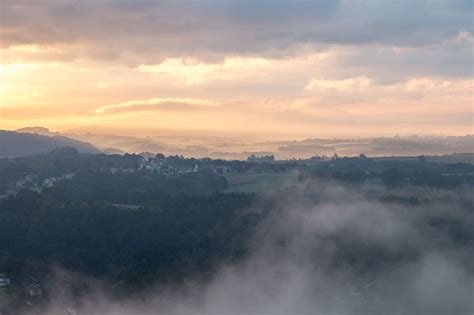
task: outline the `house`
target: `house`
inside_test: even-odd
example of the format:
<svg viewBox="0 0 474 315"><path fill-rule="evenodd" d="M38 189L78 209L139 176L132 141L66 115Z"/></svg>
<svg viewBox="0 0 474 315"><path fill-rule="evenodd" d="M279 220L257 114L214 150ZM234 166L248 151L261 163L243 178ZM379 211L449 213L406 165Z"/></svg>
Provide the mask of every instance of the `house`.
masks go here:
<svg viewBox="0 0 474 315"><path fill-rule="evenodd" d="M0 287L7 287L9 286L11 282L10 278L6 275L2 273L0 273Z"/></svg>
<svg viewBox="0 0 474 315"><path fill-rule="evenodd" d="M28 289L28 293L30 297L41 297L42 295L42 289L40 285L40 284L35 281L31 282Z"/></svg>
<svg viewBox="0 0 474 315"><path fill-rule="evenodd" d="M215 166L214 168L214 172L220 174L227 173L231 171L231 168L228 166Z"/></svg>
<svg viewBox="0 0 474 315"><path fill-rule="evenodd" d="M57 181L57 179L53 177L49 178L48 178L43 181L43 187L51 188L54 187L54 186Z"/></svg>

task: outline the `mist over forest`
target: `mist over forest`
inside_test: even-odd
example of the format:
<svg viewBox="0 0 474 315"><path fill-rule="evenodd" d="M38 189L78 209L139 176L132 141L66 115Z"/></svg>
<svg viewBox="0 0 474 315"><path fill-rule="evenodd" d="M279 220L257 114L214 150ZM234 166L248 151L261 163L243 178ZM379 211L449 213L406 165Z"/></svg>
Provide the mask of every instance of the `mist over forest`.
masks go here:
<svg viewBox="0 0 474 315"><path fill-rule="evenodd" d="M0 256L1 277L8 277L10 285L0 288L2 312L9 314L375 314L471 314L473 310L474 270L472 265L474 242L474 209L473 205L474 165L467 154L462 162L426 156L398 158L340 157L280 161L264 156L252 156L246 161L233 161L146 154L142 155L115 155L80 153L75 148L60 148L46 154L0 159L0 237L3 241Z"/></svg>
<svg viewBox="0 0 474 315"><path fill-rule="evenodd" d="M0 315L474 315L474 0L86 0L0 0Z"/></svg>
<svg viewBox="0 0 474 315"><path fill-rule="evenodd" d="M472 293L474 289L473 248L473 195L467 192L456 193L440 192L429 196L432 201L414 205L380 202L351 189L319 182L307 182L291 191L290 197L272 196L277 199L276 207L252 228L251 236L244 247L245 258L218 263L213 273L205 279L190 277L177 286L165 286L155 282L146 290L131 298L116 297L109 292L109 287L94 280L81 279L82 275L57 271L53 280L52 299L47 308L47 314L63 314L66 307L72 307L82 314L470 314L474 307ZM87 282L88 289L78 297L64 289L64 285ZM259 214L263 211L258 204L251 206L249 211Z"/></svg>

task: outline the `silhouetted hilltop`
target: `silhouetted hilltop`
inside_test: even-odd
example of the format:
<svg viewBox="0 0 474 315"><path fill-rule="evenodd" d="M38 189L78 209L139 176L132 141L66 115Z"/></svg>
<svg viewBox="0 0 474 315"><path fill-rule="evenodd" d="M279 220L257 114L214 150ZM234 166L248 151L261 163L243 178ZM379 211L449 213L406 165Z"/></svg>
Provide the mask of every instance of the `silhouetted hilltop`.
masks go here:
<svg viewBox="0 0 474 315"><path fill-rule="evenodd" d="M29 133L42 135L51 136L55 135L59 135L59 133L57 132L51 132L48 128L37 126L33 126L35 127L26 127L15 130L16 132L23 133Z"/></svg>
<svg viewBox="0 0 474 315"><path fill-rule="evenodd" d="M49 152L58 148L69 147L76 149L79 153L97 153L101 152L97 148L90 144L75 140L62 136L46 136L37 134L18 132L0 130L0 157L13 157L33 155Z"/></svg>

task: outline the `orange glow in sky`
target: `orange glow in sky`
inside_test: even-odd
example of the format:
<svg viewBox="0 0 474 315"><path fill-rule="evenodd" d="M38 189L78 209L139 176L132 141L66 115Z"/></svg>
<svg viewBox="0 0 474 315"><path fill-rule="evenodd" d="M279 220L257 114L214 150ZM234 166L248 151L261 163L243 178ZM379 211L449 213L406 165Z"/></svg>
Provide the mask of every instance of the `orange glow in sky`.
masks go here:
<svg viewBox="0 0 474 315"><path fill-rule="evenodd" d="M93 131L122 130L126 133L153 134L161 130L254 135L272 135L285 138L422 134L473 134L473 34L469 11L448 1L425 6L404 2L319 2L296 5L289 0L266 5L264 0L242 8L237 1L223 1L209 7L209 2L188 3L137 1L68 1L38 3L30 1L5 1L2 5L0 40L0 129L13 129L29 126L44 126L58 131L71 130ZM400 25L401 18L408 13L408 22Z"/></svg>

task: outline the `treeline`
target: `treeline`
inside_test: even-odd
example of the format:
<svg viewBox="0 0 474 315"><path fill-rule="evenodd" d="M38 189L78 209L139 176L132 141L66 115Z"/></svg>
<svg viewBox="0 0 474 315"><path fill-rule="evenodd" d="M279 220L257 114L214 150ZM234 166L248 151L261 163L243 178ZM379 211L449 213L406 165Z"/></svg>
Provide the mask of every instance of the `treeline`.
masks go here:
<svg viewBox="0 0 474 315"><path fill-rule="evenodd" d="M56 264L70 270L78 271L105 279L114 283L120 281L123 285L144 286L158 279L162 283L169 281L178 281L187 277L201 275L211 271L215 263L239 258L244 254L245 242L250 235L251 228L258 220L258 214L244 211L254 201L254 196L245 194L217 194L197 196L179 196L175 197L163 195L151 204L135 209L117 207L99 199L79 201L74 198L58 197L59 192L39 194L30 190L22 190L15 196L10 196L0 202L0 239L2 243L0 258L0 269L15 277L28 272L24 270L28 265L41 266L50 266ZM44 277L48 270L42 270Z"/></svg>
<svg viewBox="0 0 474 315"><path fill-rule="evenodd" d="M301 179L315 178L330 179L346 183L358 185L365 183L383 184L388 187L392 188L410 185L448 189L453 189L462 186L474 187L474 164L466 163L449 163L429 162L423 156L415 160L375 159L370 159L362 156L351 158L336 158L330 161L314 164L303 169L301 173Z"/></svg>
<svg viewBox="0 0 474 315"><path fill-rule="evenodd" d="M25 157L9 158L4 158L0 159L0 192L5 191L9 184L26 176L31 175L37 176L41 178L45 178L83 171L104 171L113 168L134 168L138 167L138 162L142 156L128 154L124 155L86 154L80 154L75 148L66 147L57 149L49 153Z"/></svg>
<svg viewBox="0 0 474 315"><path fill-rule="evenodd" d="M83 201L99 201L140 205L153 204L158 201L164 196L168 195L172 196L183 195L205 195L220 192L228 186L226 178L217 174L210 172L184 174L177 176L167 176L154 174L146 171L130 173L112 173L108 171L98 172L79 172L70 180L63 181L50 189L44 189L44 194L49 195L54 195L55 199L60 200Z"/></svg>
<svg viewBox="0 0 474 315"><path fill-rule="evenodd" d="M135 154L116 155L96 154L81 154L74 148L66 147L56 149L49 153L25 157L9 158L0 158L0 195L5 194L17 181L22 180L28 176L34 176L34 181L39 182L48 178L74 173L96 173L105 174L109 172L134 172L141 170L140 175L147 175L159 173L155 168L147 168L144 164L155 162L165 169L176 169L179 174L179 168L196 169L206 177L211 173L222 173L222 168L234 172L241 173L250 171L255 172L262 172L267 171L278 172L285 171L296 166L294 162L263 163L240 161L215 160L208 158L197 159L193 158L185 158L181 156L165 156L161 154L148 158ZM176 186L172 179L168 184ZM193 178L186 179L193 183ZM180 185L185 183L181 181Z"/></svg>

